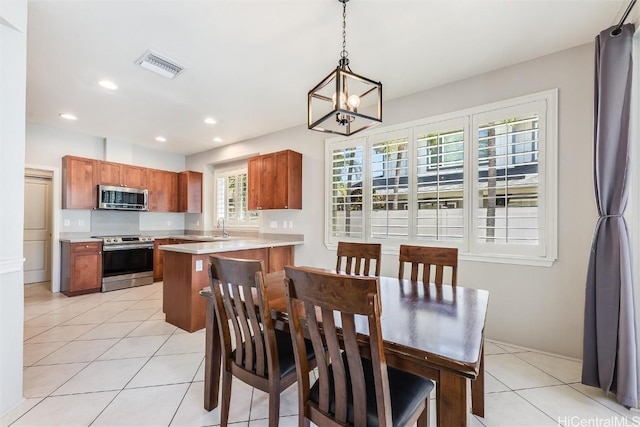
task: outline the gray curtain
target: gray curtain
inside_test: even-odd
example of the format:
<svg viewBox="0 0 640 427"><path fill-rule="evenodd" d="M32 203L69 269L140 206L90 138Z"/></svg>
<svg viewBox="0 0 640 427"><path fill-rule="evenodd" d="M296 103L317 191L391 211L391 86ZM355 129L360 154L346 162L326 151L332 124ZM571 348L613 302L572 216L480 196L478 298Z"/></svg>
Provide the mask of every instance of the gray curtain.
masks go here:
<svg viewBox="0 0 640 427"><path fill-rule="evenodd" d="M599 218L595 229L586 282L582 383L588 385L599 387L606 393L612 391L621 405L637 408L640 394L640 366L637 350L631 250L627 224L623 215L627 202L629 171L629 128L632 73L632 39L634 31L634 24L626 24L619 35L612 35L613 27L603 31L596 37L594 165L594 182Z"/></svg>

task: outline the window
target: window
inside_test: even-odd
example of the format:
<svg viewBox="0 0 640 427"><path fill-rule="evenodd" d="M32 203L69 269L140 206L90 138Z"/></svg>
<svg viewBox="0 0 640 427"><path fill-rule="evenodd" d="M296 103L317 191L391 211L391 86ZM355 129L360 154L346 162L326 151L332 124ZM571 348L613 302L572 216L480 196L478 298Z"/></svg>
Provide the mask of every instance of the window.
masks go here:
<svg viewBox="0 0 640 427"><path fill-rule="evenodd" d="M247 173L246 169L220 172L215 172L216 192L216 202L214 223L220 218L224 218L227 225L238 226L258 226L259 212L247 210Z"/></svg>
<svg viewBox="0 0 640 427"><path fill-rule="evenodd" d="M361 138L334 138L327 141L328 191L326 244L331 247L341 240L382 242L384 252L393 253L402 243L459 247L461 258L549 266L556 257L556 168L557 158L556 139L557 91L553 90L529 96L514 99L441 116L369 131Z"/></svg>

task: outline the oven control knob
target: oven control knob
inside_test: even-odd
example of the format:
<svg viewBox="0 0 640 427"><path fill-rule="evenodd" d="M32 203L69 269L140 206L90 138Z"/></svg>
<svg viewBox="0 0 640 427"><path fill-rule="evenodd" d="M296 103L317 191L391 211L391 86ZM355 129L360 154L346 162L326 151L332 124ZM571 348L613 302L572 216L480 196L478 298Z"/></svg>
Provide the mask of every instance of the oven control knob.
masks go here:
<svg viewBox="0 0 640 427"><path fill-rule="evenodd" d="M106 239L106 242L109 243L111 242L111 239Z"/></svg>

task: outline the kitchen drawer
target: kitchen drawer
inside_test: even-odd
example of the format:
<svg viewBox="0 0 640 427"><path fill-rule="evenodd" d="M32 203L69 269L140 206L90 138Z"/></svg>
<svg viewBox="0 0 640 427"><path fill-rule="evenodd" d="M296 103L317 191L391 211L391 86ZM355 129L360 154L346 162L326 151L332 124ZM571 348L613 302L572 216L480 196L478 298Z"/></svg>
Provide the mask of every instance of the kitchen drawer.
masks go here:
<svg viewBox="0 0 640 427"><path fill-rule="evenodd" d="M84 242L82 243L77 243L71 244L71 253L94 252L101 251L102 247L102 242Z"/></svg>

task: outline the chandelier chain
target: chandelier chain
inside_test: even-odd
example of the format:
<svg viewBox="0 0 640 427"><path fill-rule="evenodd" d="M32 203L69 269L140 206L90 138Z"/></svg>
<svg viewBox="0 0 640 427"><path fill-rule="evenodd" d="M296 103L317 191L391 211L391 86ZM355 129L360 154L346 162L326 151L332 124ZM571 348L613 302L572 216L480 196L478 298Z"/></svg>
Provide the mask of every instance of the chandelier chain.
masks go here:
<svg viewBox="0 0 640 427"><path fill-rule="evenodd" d="M343 21L342 26L343 30L342 35L343 40L342 47L341 58L346 58L348 57L348 53L346 49L346 1L344 1L343 4Z"/></svg>

